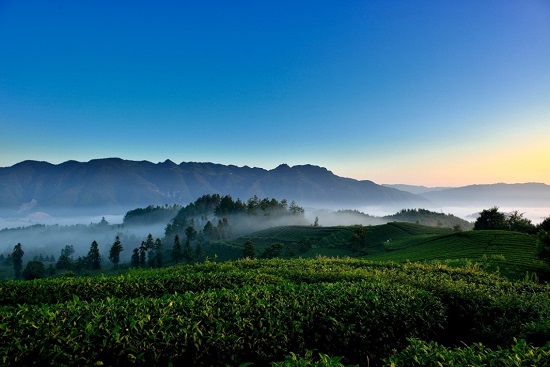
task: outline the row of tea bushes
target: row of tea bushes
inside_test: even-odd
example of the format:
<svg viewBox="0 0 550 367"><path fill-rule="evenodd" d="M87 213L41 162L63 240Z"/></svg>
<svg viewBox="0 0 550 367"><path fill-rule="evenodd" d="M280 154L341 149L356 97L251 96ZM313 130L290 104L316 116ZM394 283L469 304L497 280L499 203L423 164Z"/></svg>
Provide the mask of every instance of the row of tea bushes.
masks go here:
<svg viewBox="0 0 550 367"><path fill-rule="evenodd" d="M39 305L26 305L2 308L0 319L0 354L4 366L41 365L126 365L131 364L152 366L185 363L189 365L222 365L248 361L263 365L273 361L282 360L289 350L301 353L315 348L333 355L345 355L348 362L357 363L368 358L378 360L390 354L392 349L405 347L408 337L431 338L445 321L445 310L440 301L427 292L403 285L388 283L344 282L327 284L285 284L209 290L154 298L109 298L89 302L76 299L63 303Z"/></svg>
<svg viewBox="0 0 550 367"><path fill-rule="evenodd" d="M407 337L419 337L448 345L481 343L492 348L509 345L517 338L542 347L550 340L550 286L528 282L514 282L483 272L476 268L454 269L441 265L375 263L362 260L320 258L313 260L247 260L223 263L212 262L152 270L134 270L120 276L43 279L30 282L14 281L0 283L0 352L6 363L53 359L56 363L75 364L81 349L87 362L105 355L110 364L137 362L193 360L198 364L212 364L212 351L218 351L228 362L281 360L289 352L299 353L311 349L345 357L346 363L358 360L363 363L366 355L379 360L390 355L391 350L404 348ZM215 339L213 331L223 331L224 340ZM160 333L161 346L153 342L155 333ZM244 314L248 324L246 328L240 323ZM424 313L416 308L417 304L426 306ZM176 311L170 308L178 304L185 305ZM151 334L137 322L152 328ZM244 327L242 330L232 327L231 323ZM264 325L275 325L272 332ZM169 313L163 320L164 311Z"/></svg>
<svg viewBox="0 0 550 367"><path fill-rule="evenodd" d="M455 348L449 348L441 345L435 342L426 342L415 339L411 339L409 346L403 350L395 353L385 361L384 366L393 367L439 367L443 366L464 367L483 367L487 366L510 367L518 367L522 366L529 367L545 367L550 366L550 343L541 347L537 347L530 345L523 340L517 340L510 346L491 349L480 343L476 343L466 346Z"/></svg>

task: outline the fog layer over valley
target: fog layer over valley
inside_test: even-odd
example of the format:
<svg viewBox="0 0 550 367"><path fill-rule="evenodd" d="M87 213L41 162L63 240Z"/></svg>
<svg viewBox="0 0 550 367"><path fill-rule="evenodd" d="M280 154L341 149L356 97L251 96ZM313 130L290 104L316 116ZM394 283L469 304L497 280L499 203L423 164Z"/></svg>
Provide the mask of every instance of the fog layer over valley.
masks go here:
<svg viewBox="0 0 550 367"><path fill-rule="evenodd" d="M165 249L170 249L177 234L183 242L189 235L189 227L193 228L194 234L192 240L199 238L202 244L206 246L212 241L225 240L269 228L280 226L315 226L378 225L394 221L415 222L425 225L451 228L457 225L464 229L471 229L471 223L453 215L437 213L422 209L404 209L386 216L377 216L354 209L345 209L335 210L329 209L303 208L293 201L253 197L244 202L239 199L235 200L228 195L205 195L184 207L179 205L151 206L133 209L123 215L90 216L76 215L69 218L58 218L51 216L35 216L35 220L47 218L46 224L34 224L12 221L4 223L25 223L14 228L5 228L0 231L0 254L7 255L12 251L15 244L20 243L24 246L27 261L37 257L58 258L62 249L69 245L75 247L74 257L85 256L93 240L97 242L105 263L109 262L107 256L116 236L120 237L124 249L121 254L121 262L129 262L133 249L138 248L148 235L161 240ZM52 224L56 219L60 222Z"/></svg>
<svg viewBox="0 0 550 367"><path fill-rule="evenodd" d="M205 244L276 226L299 225L337 226L344 225L376 225L394 221L417 222L424 225L468 229L482 210L496 206L504 213L519 212L536 224L550 215L550 186L540 183L476 185L455 188L402 185L379 185L369 181L360 181L337 176L325 168L310 165L290 166L283 164L271 170L206 163L182 163L178 165L170 161L159 163L128 161L120 159L99 159L84 163L71 161L56 165L43 162L26 161L0 171L0 230L0 254L9 254L18 242L24 246L27 261L36 255L57 256L67 244L75 247L75 256L85 255L94 240L98 242L101 253L105 259L116 236L120 235L124 248L120 261L128 261L134 249L149 235L162 240L165 248L171 246L176 234L185 241L187 228L192 226Z"/></svg>

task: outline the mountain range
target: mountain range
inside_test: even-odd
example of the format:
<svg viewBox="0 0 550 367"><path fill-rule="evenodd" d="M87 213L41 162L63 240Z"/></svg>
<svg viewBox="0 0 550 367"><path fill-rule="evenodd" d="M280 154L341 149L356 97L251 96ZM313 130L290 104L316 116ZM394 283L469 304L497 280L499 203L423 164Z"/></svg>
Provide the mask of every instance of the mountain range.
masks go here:
<svg viewBox="0 0 550 367"><path fill-rule="evenodd" d="M109 209L122 211L150 205L186 204L205 194L216 193L246 200L253 196L292 200L303 206L311 206L331 208L362 208L372 206L395 209L410 208L432 208L452 206L491 206L550 207L550 186L542 183L474 185L454 188L401 185L379 185L371 181L340 177L325 168L312 165L299 165L291 167L283 164L271 170L210 163L184 162L177 164L169 160L158 163L125 160L118 158L105 158L85 162L69 161L59 164L36 161L24 161L9 167L0 168L0 208L4 212L27 212L41 210L85 209L89 211Z"/></svg>
<svg viewBox="0 0 550 367"><path fill-rule="evenodd" d="M149 205L186 204L205 194L216 193L246 200L253 196L293 200L301 205L352 206L386 205L398 208L419 206L428 203L426 199L408 192L382 186L367 180L361 181L337 176L325 168L311 165L290 166L283 164L271 170L209 163L175 163L169 160L157 164L146 161L132 161L115 158L108 158L83 162L69 161L59 164L35 161L24 161L10 167L0 168L0 207L12 210L62 209L81 208L92 210L96 208L109 208L123 210Z"/></svg>

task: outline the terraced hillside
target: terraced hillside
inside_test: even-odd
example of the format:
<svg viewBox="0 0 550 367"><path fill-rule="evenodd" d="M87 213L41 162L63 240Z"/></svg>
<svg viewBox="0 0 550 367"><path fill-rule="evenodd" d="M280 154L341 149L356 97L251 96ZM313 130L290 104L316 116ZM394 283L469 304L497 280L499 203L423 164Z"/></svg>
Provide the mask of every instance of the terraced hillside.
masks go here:
<svg viewBox="0 0 550 367"><path fill-rule="evenodd" d="M368 226L342 226L334 227L288 226L276 227L252 233L232 241L216 244L224 259L239 258L242 253L243 244L248 240L252 241L259 256L274 243L282 244L281 257L289 257L342 256L360 257L371 260L402 262L410 261L433 262L442 262L452 266L478 266L490 272L498 272L512 279L523 279L527 273L544 274L543 264L536 256L536 238L523 233L507 231L476 231L454 232L448 228L425 226L413 223L392 222L384 225ZM352 249L350 245L353 237L359 229L364 230L364 237L360 247ZM307 246L304 250L300 252L300 246Z"/></svg>
<svg viewBox="0 0 550 367"><path fill-rule="evenodd" d="M453 233L445 235L415 235L396 238L384 244L384 251L371 254L366 258L374 260L402 262L409 261L445 261L449 264L464 265L475 263L490 271L498 271L508 277L517 279L525 276L527 272L532 273L540 273L543 269L543 265L536 255L536 241L535 237L522 233L509 231L491 231L472 231Z"/></svg>

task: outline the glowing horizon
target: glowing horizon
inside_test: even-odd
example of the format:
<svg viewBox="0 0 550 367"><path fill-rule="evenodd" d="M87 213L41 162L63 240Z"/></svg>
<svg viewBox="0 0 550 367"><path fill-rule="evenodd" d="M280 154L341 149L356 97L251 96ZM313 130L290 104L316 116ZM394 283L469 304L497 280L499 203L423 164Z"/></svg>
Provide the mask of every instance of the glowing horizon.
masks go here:
<svg viewBox="0 0 550 367"><path fill-rule="evenodd" d="M290 3L236 5L213 1L206 4L182 4L160 1L154 5L129 2L81 4L73 2L7 1L0 4L0 54L8 56L0 58L0 167L6 167L28 159L60 163L69 160L85 161L107 157L156 162L209 162L271 169L283 163L291 165L310 164L326 167L337 175L384 184L408 184L428 186L464 186L469 184L539 182L550 184L550 46L550 4L542 0L523 2L507 0L468 4L449 1L411 3L406 1L376 2L349 1L344 4Z"/></svg>

